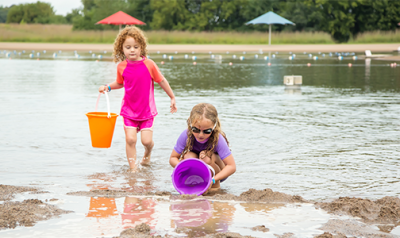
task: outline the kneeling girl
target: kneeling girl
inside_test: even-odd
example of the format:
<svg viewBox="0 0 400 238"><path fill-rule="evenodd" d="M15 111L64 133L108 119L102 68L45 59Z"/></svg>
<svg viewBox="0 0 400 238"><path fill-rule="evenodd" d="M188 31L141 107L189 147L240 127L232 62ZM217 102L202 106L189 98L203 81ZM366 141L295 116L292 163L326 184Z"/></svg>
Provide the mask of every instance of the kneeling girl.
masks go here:
<svg viewBox="0 0 400 238"><path fill-rule="evenodd" d="M220 187L220 182L222 182L236 171L236 166L235 161L229 147L229 143L224 133L221 129L221 125L218 117L218 113L216 109L213 105L206 103L201 103L194 106L187 121L188 128L183 131L179 137L170 157L170 164L174 169L180 161L189 158L198 158L214 168L215 174L213 183L209 189L205 194L211 191L217 191Z"/></svg>

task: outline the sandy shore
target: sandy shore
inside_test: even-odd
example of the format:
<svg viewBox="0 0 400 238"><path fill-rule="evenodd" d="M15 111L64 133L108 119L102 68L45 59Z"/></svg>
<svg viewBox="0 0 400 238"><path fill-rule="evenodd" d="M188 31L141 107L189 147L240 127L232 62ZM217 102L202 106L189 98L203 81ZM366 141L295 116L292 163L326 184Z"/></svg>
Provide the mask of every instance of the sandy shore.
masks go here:
<svg viewBox="0 0 400 238"><path fill-rule="evenodd" d="M206 53L211 52L215 53L238 52L244 51L251 52L257 52L261 50L265 52L271 51L286 52L363 52L366 50L370 50L373 52L391 52L396 51L400 48L400 43L398 44L344 44L324 45L320 44L310 45L235 45L189 45L175 44L177 45L170 44L166 45L158 44L151 44L147 47L150 53L159 51L165 53L178 51L180 53L185 53L194 51L200 53ZM80 44L58 43L24 43L4 42L0 42L0 50L41 50L56 51L60 50L67 51L71 51L75 50L80 51L90 51L88 50L97 51L112 51L113 47L112 44Z"/></svg>

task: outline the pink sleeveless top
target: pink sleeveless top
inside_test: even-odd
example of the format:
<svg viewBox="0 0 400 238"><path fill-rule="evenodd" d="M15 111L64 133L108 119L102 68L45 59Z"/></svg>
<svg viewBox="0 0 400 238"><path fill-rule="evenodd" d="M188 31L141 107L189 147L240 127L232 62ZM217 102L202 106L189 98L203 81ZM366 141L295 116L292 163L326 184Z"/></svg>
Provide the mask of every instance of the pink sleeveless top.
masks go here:
<svg viewBox="0 0 400 238"><path fill-rule="evenodd" d="M144 57L139 61L132 61L126 60L119 63L117 67L117 82L124 85L125 93L122 103L120 115L128 119L143 121L154 117L157 115L157 111L154 96L154 82L160 83L164 78L156 64L151 60Z"/></svg>

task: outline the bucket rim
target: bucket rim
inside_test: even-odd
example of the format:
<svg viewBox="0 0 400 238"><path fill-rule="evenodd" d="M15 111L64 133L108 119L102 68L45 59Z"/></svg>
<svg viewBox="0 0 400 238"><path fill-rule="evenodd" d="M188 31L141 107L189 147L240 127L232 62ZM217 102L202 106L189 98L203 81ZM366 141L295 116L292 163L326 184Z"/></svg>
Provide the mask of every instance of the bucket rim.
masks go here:
<svg viewBox="0 0 400 238"><path fill-rule="evenodd" d="M92 117L106 117L106 118L108 117L108 113L106 112L89 112L85 114L87 115L85 116ZM118 117L119 115L115 113L110 113L110 116L113 117Z"/></svg>
<svg viewBox="0 0 400 238"><path fill-rule="evenodd" d="M207 169L208 173L210 177L212 176L211 171L209 169L207 164L203 161L197 158L187 158L189 159L185 159L179 163L178 164L174 169L172 175L172 180L174 188L181 194L182 194L180 190L178 189L176 183L175 185L175 180L173 179L178 167L183 164L182 163L182 162L193 161L200 162L204 164L204 165ZM207 187L200 192L195 194L198 196L202 195L208 188L212 182L211 178L208 182Z"/></svg>

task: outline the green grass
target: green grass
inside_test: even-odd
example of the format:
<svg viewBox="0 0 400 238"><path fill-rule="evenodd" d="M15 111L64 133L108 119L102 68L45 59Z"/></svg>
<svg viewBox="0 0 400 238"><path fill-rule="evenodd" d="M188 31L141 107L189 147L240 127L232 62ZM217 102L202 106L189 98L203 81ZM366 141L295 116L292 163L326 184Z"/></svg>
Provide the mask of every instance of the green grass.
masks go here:
<svg viewBox="0 0 400 238"><path fill-rule="evenodd" d="M113 43L118 32L117 30L97 31L72 31L71 25L14 24L0 24L0 42L35 42L70 43ZM236 32L201 32L167 31L145 31L146 35L150 44L268 44L268 32L248 32L244 33ZM271 37L273 44L332 44L334 43L329 34L322 32L273 32ZM361 43L396 43L400 42L400 30L393 32L369 32L361 34L355 39L352 39L348 42L354 44Z"/></svg>

